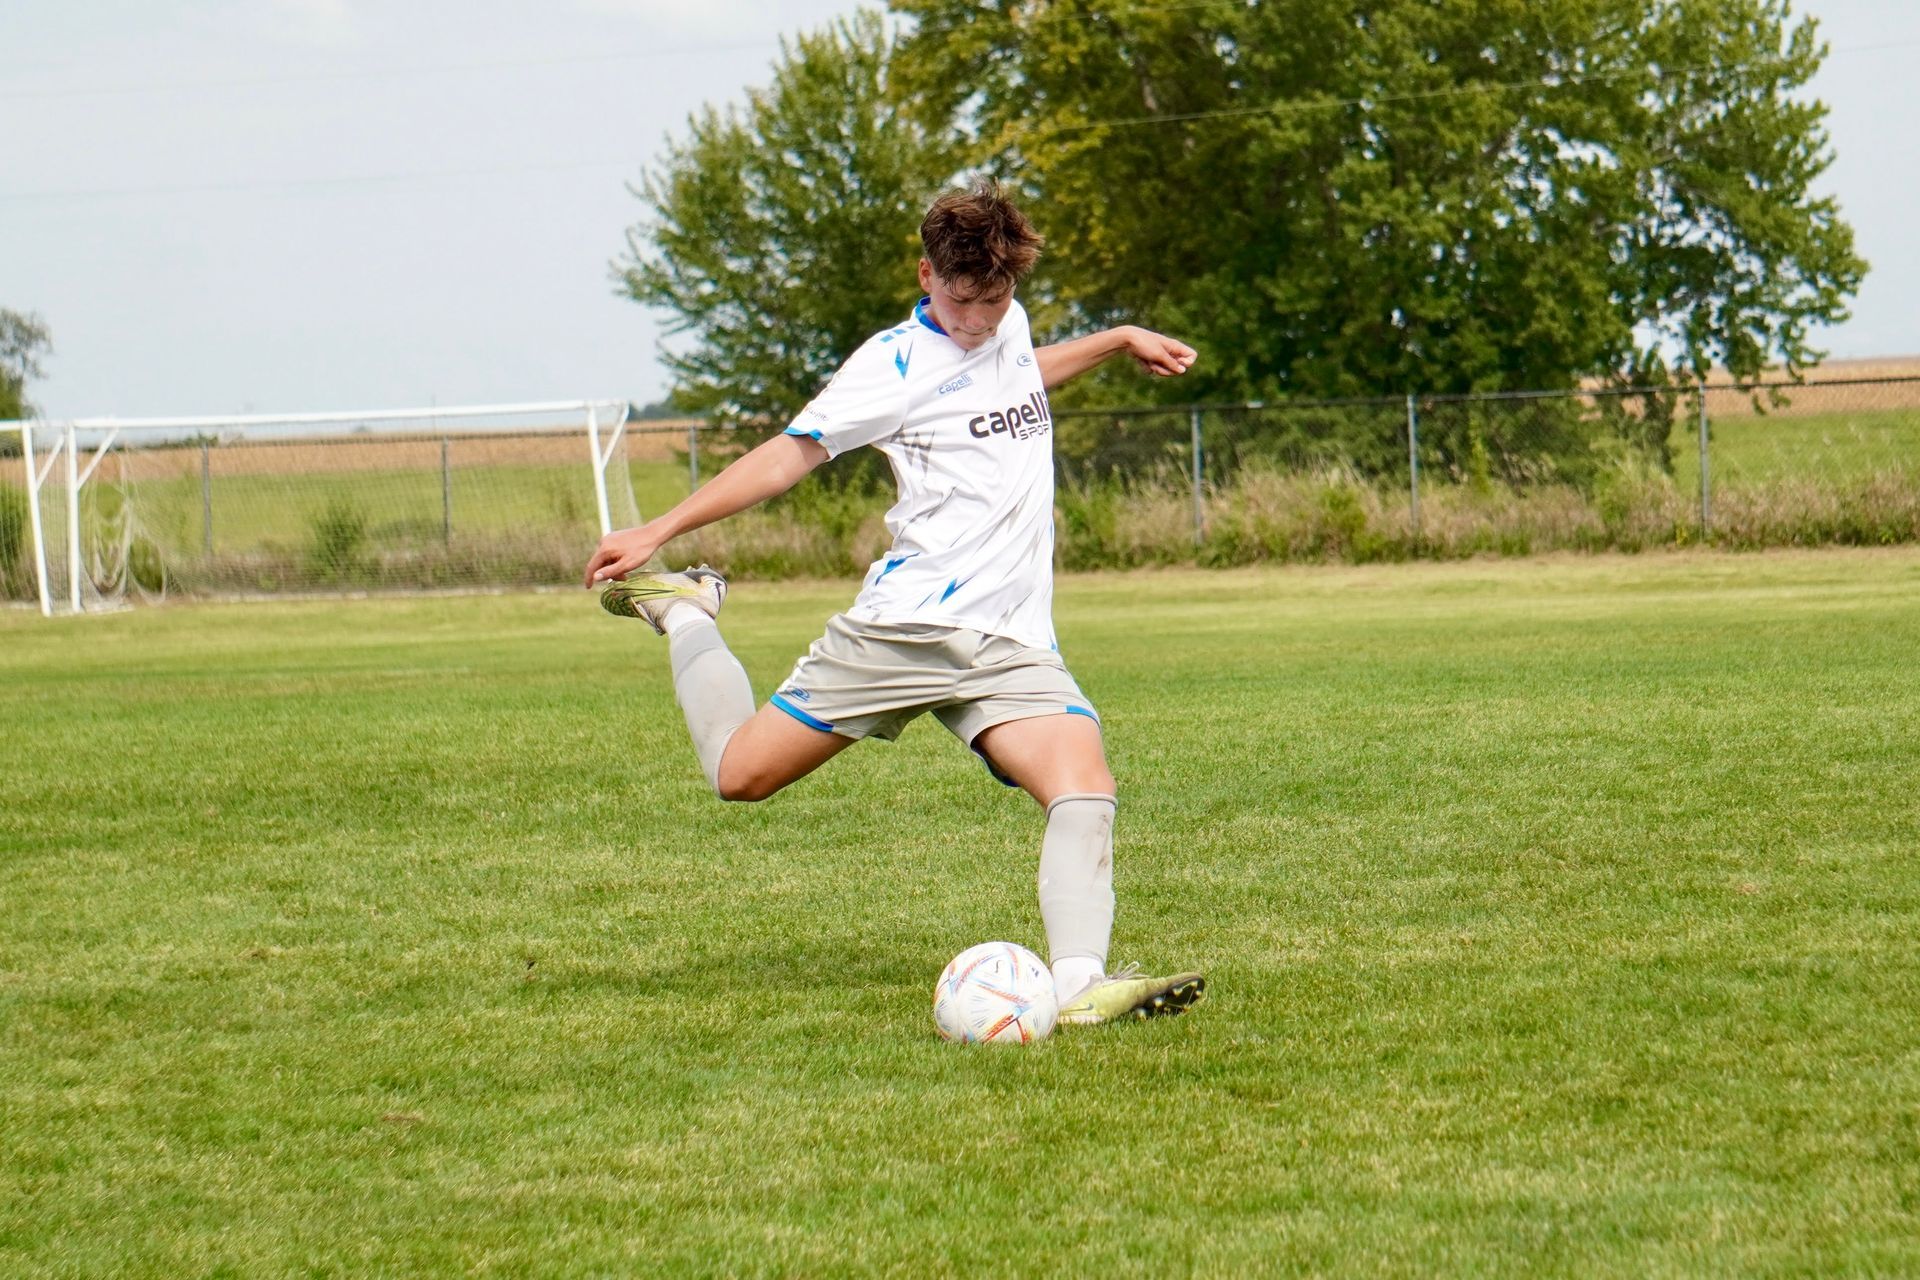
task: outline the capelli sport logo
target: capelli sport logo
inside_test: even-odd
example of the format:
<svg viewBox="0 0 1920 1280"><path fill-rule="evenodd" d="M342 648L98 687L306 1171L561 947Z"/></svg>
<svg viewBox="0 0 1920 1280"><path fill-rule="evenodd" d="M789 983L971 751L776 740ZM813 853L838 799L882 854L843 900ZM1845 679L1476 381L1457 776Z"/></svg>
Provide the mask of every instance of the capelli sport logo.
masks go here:
<svg viewBox="0 0 1920 1280"><path fill-rule="evenodd" d="M1047 400L1044 392L1034 392L1022 403L990 413L973 417L968 423L969 431L974 437L984 439L997 434L1005 434L1014 439L1025 439L1045 434L1050 431L1051 419Z"/></svg>
<svg viewBox="0 0 1920 1280"><path fill-rule="evenodd" d="M1031 366L1034 361L1033 353L1023 353L1017 357L1016 363L1021 366Z"/></svg>
<svg viewBox="0 0 1920 1280"><path fill-rule="evenodd" d="M965 388L973 383L973 376L969 372L951 380L937 388L937 394L943 396L951 392Z"/></svg>

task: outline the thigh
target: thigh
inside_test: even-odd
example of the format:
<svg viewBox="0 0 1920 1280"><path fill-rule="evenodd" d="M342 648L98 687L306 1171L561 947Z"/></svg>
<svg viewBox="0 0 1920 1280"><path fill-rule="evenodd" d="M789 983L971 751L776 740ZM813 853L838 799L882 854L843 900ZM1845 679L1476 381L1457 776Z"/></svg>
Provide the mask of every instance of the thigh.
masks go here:
<svg viewBox="0 0 1920 1280"><path fill-rule="evenodd" d="M729 739L719 767L719 793L725 798L735 800L761 800L810 773L853 743L856 739L810 727L772 704L764 706Z"/></svg>
<svg viewBox="0 0 1920 1280"><path fill-rule="evenodd" d="M1115 794L1115 783L1106 761L1099 721L1082 714L1058 713L1011 720L983 729L971 743L998 772L1028 792L1043 807L1064 794Z"/></svg>

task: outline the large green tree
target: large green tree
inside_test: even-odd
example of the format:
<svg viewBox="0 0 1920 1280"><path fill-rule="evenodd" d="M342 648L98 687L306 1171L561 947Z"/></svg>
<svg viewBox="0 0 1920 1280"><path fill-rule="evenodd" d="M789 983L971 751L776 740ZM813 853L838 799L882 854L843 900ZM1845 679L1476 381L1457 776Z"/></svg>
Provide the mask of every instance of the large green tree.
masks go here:
<svg viewBox="0 0 1920 1280"><path fill-rule="evenodd" d="M1157 323L1197 342L1207 359L1168 393L1184 398L1562 387L1584 377L1661 378L1670 352L1692 371L1718 362L1745 376L1776 360L1794 369L1816 360L1813 327L1841 318L1866 269L1833 202L1812 189L1831 158L1822 105L1802 92L1824 55L1812 22L1794 22L1785 0L1276 0L1123 5L1075 0L893 0L917 25L895 62L929 130L960 122L969 160L1024 185L1052 246L1036 286L1087 326L1125 319Z"/></svg>
<svg viewBox="0 0 1920 1280"><path fill-rule="evenodd" d="M679 337L662 353L675 378L673 407L722 417L785 420L808 401L849 352L911 305L918 227L927 199L953 171L957 147L949 131L927 128L898 109L891 81L892 40L880 15L869 12L785 44L770 88L751 93L744 108L706 109L690 120L686 138L674 142L637 191L649 214L628 232L628 254L615 265L624 288L634 299L667 312Z"/></svg>

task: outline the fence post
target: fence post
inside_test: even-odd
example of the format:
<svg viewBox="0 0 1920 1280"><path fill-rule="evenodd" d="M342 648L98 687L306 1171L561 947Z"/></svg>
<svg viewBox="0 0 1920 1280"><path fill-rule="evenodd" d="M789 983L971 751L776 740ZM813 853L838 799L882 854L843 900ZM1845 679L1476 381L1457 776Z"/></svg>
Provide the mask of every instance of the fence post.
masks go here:
<svg viewBox="0 0 1920 1280"><path fill-rule="evenodd" d="M1701 534L1701 541L1706 542L1710 526L1709 422L1707 400L1707 386L1703 377L1699 385L1698 434L1700 491L1699 497Z"/></svg>
<svg viewBox="0 0 1920 1280"><path fill-rule="evenodd" d="M443 436L440 442L443 510L443 546L450 546L451 530L451 488L450 465L450 443L447 437Z"/></svg>
<svg viewBox="0 0 1920 1280"><path fill-rule="evenodd" d="M1416 543L1420 535L1418 440L1417 431L1418 421L1417 400L1415 394L1409 391L1406 396L1407 427L1410 471L1410 518L1412 535Z"/></svg>
<svg viewBox="0 0 1920 1280"><path fill-rule="evenodd" d="M1203 492L1204 476L1202 422L1201 410L1197 407L1190 410L1190 434L1191 480L1193 507L1193 540L1196 548L1204 544L1204 496Z"/></svg>
<svg viewBox="0 0 1920 1280"><path fill-rule="evenodd" d="M699 485L698 437L700 424L698 420L690 420L688 426L689 494L698 489Z"/></svg>
<svg viewBox="0 0 1920 1280"><path fill-rule="evenodd" d="M200 442L203 531L203 554L210 559L213 553L212 513L210 479L210 441L203 436Z"/></svg>

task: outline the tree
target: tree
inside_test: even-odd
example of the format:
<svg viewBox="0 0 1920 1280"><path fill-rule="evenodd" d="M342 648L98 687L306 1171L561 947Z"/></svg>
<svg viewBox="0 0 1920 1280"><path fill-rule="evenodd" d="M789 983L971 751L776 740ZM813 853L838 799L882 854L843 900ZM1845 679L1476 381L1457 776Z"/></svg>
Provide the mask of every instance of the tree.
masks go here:
<svg viewBox="0 0 1920 1280"><path fill-rule="evenodd" d="M1831 160L1822 104L1799 94L1825 56L1811 20L1792 25L1786 0L1491 0L1464 6L1417 0L1290 0L1112 7L1066 0L893 0L918 25L896 53L896 79L919 100L923 128L962 120L967 159L1025 187L1052 245L1034 287L1085 327L1134 319L1182 333L1203 349L1204 363L1165 393L1186 399L1570 387L1583 378L1666 382L1669 354L1696 375L1717 362L1746 377L1774 360L1795 371L1818 360L1812 328L1841 319L1866 270L1834 202L1811 189Z"/></svg>
<svg viewBox="0 0 1920 1280"><path fill-rule="evenodd" d="M676 378L671 404L682 411L783 424L808 401L848 353L910 306L918 222L931 195L953 168L954 142L908 119L895 102L889 69L894 45L881 16L864 12L821 33L783 43L771 88L752 93L744 110L708 108L690 119L687 138L672 143L635 193L649 205L649 217L628 231L628 254L615 265L624 290L635 300L671 313L671 331L689 340L661 354Z"/></svg>
<svg viewBox="0 0 1920 1280"><path fill-rule="evenodd" d="M50 335L45 323L37 316L0 308L0 422L33 417L38 410L26 399L25 391L28 380L43 375L40 358L51 352Z"/></svg>

